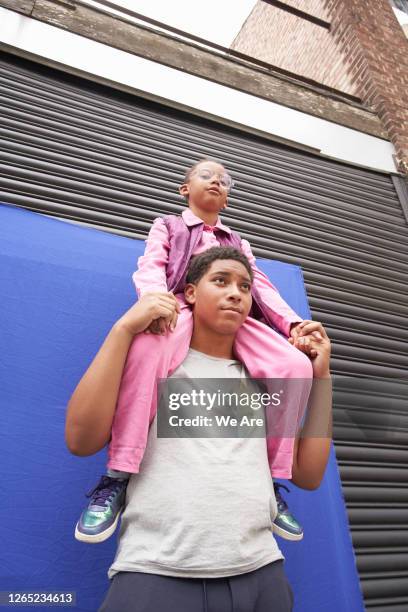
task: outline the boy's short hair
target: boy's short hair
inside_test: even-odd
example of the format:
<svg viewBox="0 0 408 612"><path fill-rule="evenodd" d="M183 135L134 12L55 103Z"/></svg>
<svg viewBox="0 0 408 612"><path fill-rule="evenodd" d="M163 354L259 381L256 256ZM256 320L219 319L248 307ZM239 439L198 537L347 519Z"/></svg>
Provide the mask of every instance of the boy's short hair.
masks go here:
<svg viewBox="0 0 408 612"><path fill-rule="evenodd" d="M253 272L249 261L242 251L233 247L213 247L193 257L190 262L186 278L186 284L190 283L197 284L201 278L205 275L213 262L219 260L233 260L242 263L246 269L251 280L252 283L253 279Z"/></svg>

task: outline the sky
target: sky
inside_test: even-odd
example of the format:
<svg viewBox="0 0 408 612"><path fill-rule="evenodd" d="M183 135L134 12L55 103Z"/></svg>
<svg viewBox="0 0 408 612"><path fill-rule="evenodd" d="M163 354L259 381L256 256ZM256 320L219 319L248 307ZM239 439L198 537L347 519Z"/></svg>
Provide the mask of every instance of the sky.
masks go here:
<svg viewBox="0 0 408 612"><path fill-rule="evenodd" d="M123 6L143 15L157 20L225 47L229 47L256 3L256 0L205 0L205 2L190 0L110 0L119 6ZM89 4L98 5L97 0L85 0Z"/></svg>

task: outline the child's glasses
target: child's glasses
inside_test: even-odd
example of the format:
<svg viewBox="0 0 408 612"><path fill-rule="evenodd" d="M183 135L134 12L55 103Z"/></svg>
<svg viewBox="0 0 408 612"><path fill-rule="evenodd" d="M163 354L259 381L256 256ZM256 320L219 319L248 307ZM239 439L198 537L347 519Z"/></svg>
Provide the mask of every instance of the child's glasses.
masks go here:
<svg viewBox="0 0 408 612"><path fill-rule="evenodd" d="M228 191L230 191L234 184L230 175L226 173L220 174L207 169L201 169L196 172L200 178L207 181L213 178L213 176L218 176L220 184L224 188Z"/></svg>

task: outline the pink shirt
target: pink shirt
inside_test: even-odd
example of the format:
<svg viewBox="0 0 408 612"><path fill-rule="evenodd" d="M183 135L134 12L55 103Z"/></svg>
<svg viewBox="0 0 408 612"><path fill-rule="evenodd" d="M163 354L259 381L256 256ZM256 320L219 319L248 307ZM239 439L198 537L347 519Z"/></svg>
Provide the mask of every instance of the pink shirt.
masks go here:
<svg viewBox="0 0 408 612"><path fill-rule="evenodd" d="M167 292L166 269L170 245L168 231L164 222L161 218L156 218L149 233L144 254L138 260L138 268L132 276L139 297L147 292ZM255 259L248 241L242 238L242 250L250 262L254 276L254 284L258 290L264 305L269 311L271 318L278 329L288 336L290 331L291 324L304 320L298 316L281 297L266 275L257 268ZM230 234L231 230L218 219L215 226L204 225L202 236L193 254L198 254L214 246L220 246L216 236L218 226ZM190 209L185 209L182 214L183 218L187 225L195 223L197 218Z"/></svg>

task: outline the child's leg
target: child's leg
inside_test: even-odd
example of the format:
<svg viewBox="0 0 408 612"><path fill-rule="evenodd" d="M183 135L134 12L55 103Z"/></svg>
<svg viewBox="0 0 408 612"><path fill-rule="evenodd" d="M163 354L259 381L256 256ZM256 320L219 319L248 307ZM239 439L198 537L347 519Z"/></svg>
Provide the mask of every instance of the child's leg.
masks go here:
<svg viewBox="0 0 408 612"><path fill-rule="evenodd" d="M177 296L182 304L175 331L162 336L151 334L140 334L135 337L129 350L121 382L108 452L109 459L107 473L87 496L91 499L76 525L75 538L86 543L98 543L107 539L115 530L125 502L127 482L131 474L138 472L146 445L149 426L157 411L157 383L159 378L165 378L183 362L187 354L192 333L192 315L188 306L181 297Z"/></svg>
<svg viewBox="0 0 408 612"><path fill-rule="evenodd" d="M108 468L106 472L106 475L112 478L119 479L127 480L131 477L131 473L125 471L115 470Z"/></svg>
<svg viewBox="0 0 408 612"><path fill-rule="evenodd" d="M305 410L312 383L313 371L310 359L300 351L292 346L287 340L264 324L252 318L248 317L238 332L234 347L236 356L244 363L251 377L264 379L268 387L268 393L284 392L280 394L281 403L278 407L271 406L266 409L267 423L267 442L268 458L272 476L276 478L291 478L292 472L294 439L297 427ZM267 379L281 379L278 390L272 380L268 385Z"/></svg>
<svg viewBox="0 0 408 612"><path fill-rule="evenodd" d="M193 320L191 311L188 305L183 301L175 330L163 336L152 334L139 334L135 337L129 350L121 382L108 452L108 469L124 472L137 473L145 450L149 427L157 411L157 383L160 378L167 378L184 360L188 352L193 326Z"/></svg>

